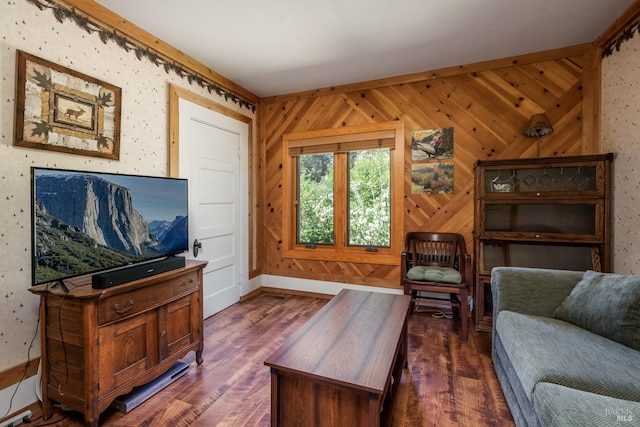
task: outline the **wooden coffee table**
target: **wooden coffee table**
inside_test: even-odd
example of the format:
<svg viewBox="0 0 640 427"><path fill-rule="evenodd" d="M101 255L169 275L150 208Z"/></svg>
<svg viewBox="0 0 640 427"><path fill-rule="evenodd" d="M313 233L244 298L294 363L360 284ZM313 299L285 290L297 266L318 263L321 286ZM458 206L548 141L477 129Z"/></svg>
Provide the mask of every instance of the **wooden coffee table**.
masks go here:
<svg viewBox="0 0 640 427"><path fill-rule="evenodd" d="M264 363L271 368L271 426L337 426L341 425L358 426L391 426L394 406L403 368L407 359L407 321L410 305L410 296L351 290L342 290L298 331L286 340L282 347L271 355Z"/></svg>

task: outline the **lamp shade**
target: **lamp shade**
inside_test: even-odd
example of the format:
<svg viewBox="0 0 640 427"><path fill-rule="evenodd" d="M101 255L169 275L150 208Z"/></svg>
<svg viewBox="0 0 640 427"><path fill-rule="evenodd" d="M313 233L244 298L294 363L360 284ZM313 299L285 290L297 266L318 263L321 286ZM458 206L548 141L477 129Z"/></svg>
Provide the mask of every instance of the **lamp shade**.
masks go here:
<svg viewBox="0 0 640 427"><path fill-rule="evenodd" d="M538 137L549 134L553 132L553 128L549 122L545 114L534 114L531 118L528 126L524 132L524 135L530 137Z"/></svg>

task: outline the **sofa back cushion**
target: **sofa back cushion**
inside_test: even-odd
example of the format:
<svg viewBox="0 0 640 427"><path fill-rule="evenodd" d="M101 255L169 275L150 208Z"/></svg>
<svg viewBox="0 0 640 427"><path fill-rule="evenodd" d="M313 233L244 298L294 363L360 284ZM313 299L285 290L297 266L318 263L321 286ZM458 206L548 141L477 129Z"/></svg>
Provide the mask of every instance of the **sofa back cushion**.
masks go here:
<svg viewBox="0 0 640 427"><path fill-rule="evenodd" d="M556 310L554 317L561 320L566 321L640 351L640 276L634 275L624 275L608 273L600 273L592 271L586 271L582 279L574 288L570 294Z"/></svg>

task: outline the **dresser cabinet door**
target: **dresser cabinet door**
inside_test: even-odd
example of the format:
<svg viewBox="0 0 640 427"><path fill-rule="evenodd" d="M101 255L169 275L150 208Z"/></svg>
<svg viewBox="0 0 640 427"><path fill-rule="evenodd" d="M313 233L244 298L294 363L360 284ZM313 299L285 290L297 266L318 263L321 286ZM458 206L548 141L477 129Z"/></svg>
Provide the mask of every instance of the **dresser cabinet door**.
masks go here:
<svg viewBox="0 0 640 427"><path fill-rule="evenodd" d="M132 317L99 328L99 396L104 396L113 390L142 375L158 363L157 318L157 310L151 310Z"/></svg>
<svg viewBox="0 0 640 427"><path fill-rule="evenodd" d="M193 293L163 306L158 309L159 344L159 355L160 361L166 359L183 350L200 339L200 333L197 323L198 317L202 315L198 313L197 293Z"/></svg>

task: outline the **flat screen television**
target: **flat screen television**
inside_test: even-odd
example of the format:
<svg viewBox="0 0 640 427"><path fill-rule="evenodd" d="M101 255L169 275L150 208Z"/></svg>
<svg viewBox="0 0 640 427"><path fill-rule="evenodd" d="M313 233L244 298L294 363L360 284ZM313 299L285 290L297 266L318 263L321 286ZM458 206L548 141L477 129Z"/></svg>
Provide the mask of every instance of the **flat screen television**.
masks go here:
<svg viewBox="0 0 640 427"><path fill-rule="evenodd" d="M188 183L186 179L143 176L31 167L32 211L32 276L34 285L49 283L176 255L188 250Z"/></svg>

